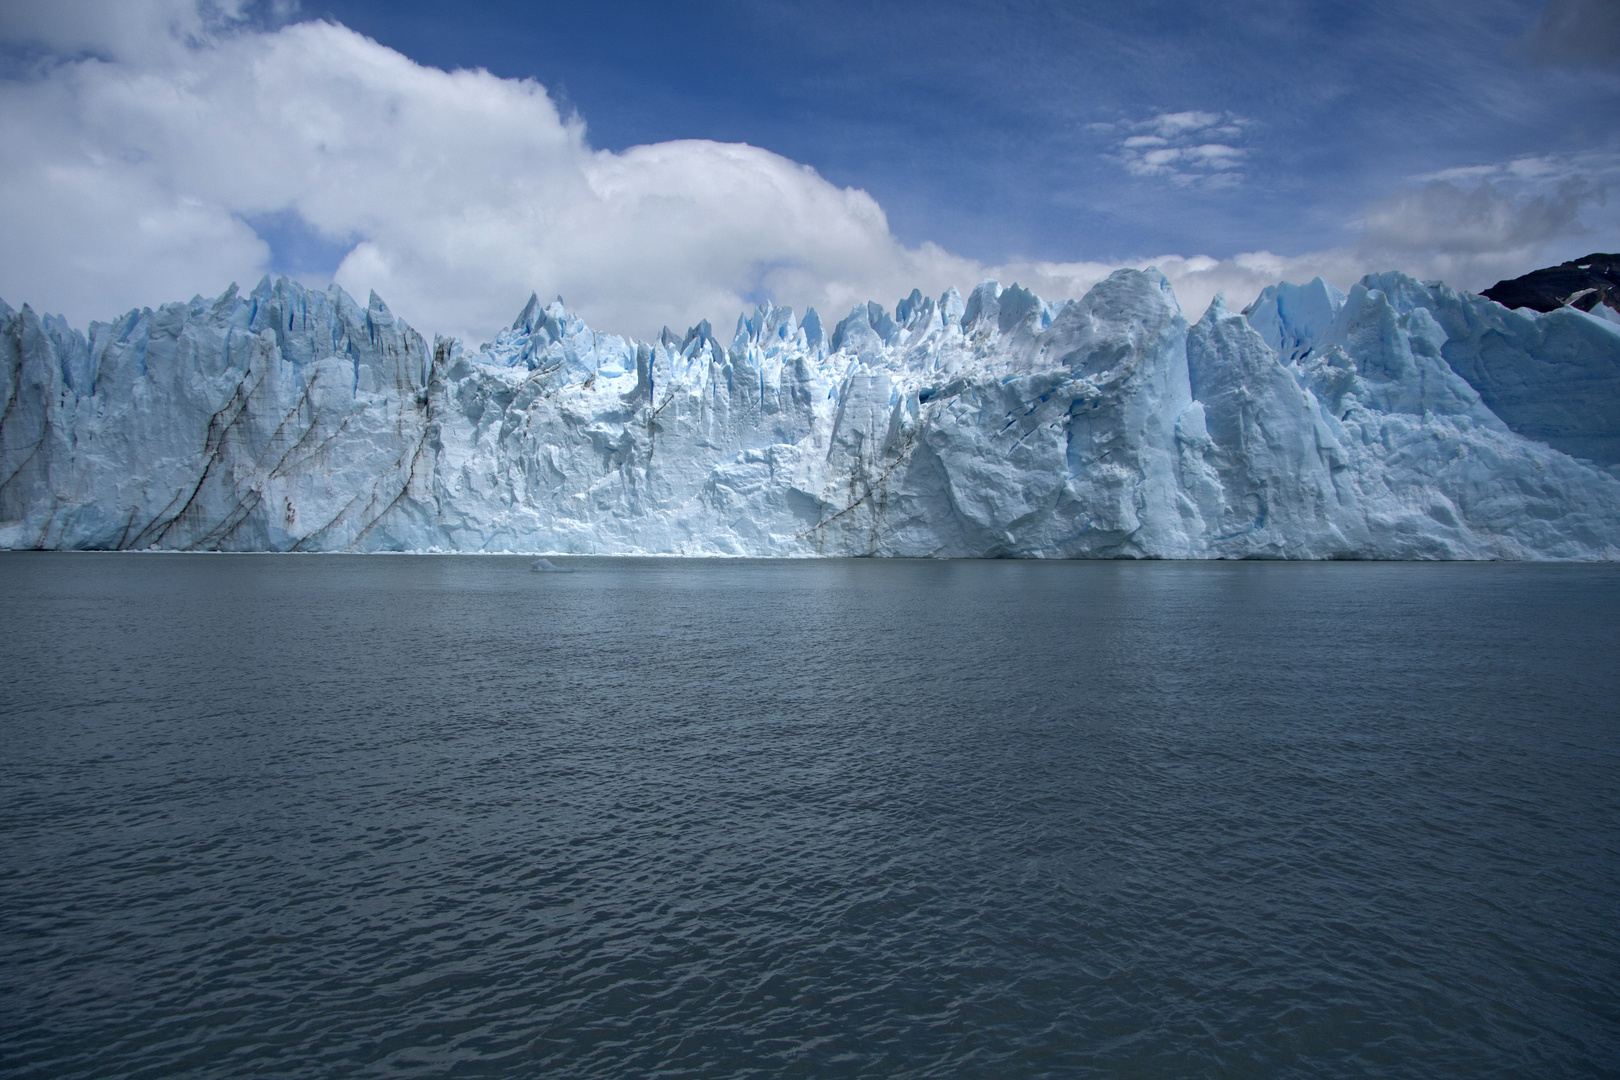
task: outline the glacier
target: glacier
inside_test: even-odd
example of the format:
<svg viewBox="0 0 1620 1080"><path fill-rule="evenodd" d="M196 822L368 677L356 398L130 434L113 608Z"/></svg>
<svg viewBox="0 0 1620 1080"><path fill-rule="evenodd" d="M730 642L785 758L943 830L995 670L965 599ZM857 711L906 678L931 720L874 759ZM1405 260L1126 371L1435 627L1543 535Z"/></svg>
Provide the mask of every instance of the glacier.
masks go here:
<svg viewBox="0 0 1620 1080"><path fill-rule="evenodd" d="M728 344L707 323L645 343L594 331L560 302L529 301L512 325L476 350L454 340L425 341L373 294L364 308L336 286L318 292L285 278L72 329L63 319L0 303L0 548L268 551L430 551L761 556L1498 559L1620 559L1620 326L1570 307L1538 314L1397 274L1370 275L1345 294L1321 282L1275 285L1241 312L1219 299L1191 325L1159 272L1120 270L1079 299L1053 305L1015 284L859 305L834 326L767 303L740 318Z"/></svg>

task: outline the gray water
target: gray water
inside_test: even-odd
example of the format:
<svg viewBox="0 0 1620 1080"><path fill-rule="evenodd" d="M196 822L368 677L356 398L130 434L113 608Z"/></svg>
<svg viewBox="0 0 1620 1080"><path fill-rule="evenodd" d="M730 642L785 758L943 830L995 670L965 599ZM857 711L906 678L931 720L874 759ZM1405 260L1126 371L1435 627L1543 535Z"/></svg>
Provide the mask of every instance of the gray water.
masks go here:
<svg viewBox="0 0 1620 1080"><path fill-rule="evenodd" d="M53 555L0 555L0 1073L8 1077L1616 1076L1620 1052L1620 566L553 560L577 572L540 575L523 558Z"/></svg>

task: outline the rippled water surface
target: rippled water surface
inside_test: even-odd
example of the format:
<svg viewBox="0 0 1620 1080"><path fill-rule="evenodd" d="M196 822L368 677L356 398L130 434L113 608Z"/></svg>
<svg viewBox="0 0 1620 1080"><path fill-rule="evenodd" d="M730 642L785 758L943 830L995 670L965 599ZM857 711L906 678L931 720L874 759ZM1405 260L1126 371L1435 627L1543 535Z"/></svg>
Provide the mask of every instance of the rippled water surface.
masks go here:
<svg viewBox="0 0 1620 1080"><path fill-rule="evenodd" d="M1620 567L1563 566L553 560L576 573L533 573L522 558L9 555L0 561L0 1075L21 1077L487 1076L555 1077L1614 1076L1620 1059Z"/></svg>

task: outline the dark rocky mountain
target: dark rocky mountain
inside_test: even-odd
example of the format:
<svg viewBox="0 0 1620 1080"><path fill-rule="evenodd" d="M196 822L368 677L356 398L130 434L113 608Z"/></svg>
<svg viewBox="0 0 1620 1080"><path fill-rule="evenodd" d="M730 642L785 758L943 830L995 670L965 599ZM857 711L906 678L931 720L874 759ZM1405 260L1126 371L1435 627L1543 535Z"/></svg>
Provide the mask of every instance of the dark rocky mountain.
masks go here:
<svg viewBox="0 0 1620 1080"><path fill-rule="evenodd" d="M1480 294L1511 309L1526 307L1541 312L1548 312L1564 306L1572 306L1590 313L1600 302L1620 313L1620 255L1595 253L1560 265L1536 270L1519 278L1501 281Z"/></svg>

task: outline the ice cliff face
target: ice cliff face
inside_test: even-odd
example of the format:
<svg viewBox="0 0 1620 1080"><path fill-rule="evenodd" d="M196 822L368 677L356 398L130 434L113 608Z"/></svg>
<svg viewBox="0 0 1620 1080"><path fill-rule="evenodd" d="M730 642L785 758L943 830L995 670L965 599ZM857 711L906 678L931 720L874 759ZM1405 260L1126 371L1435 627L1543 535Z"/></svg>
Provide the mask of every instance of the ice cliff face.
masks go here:
<svg viewBox="0 0 1620 1080"><path fill-rule="evenodd" d="M313 294L286 280L242 297L234 287L211 304L200 300L130 313L112 324L92 323L88 340L58 320L0 307L0 387L6 403L0 428L0 542L9 547L263 550L409 547L432 524L418 517L432 478L431 409L425 391L430 359L421 336L395 321L376 296L364 311L339 289Z"/></svg>
<svg viewBox="0 0 1620 1080"><path fill-rule="evenodd" d="M314 293L286 280L92 325L86 338L56 319L0 305L0 546L262 550L497 550L598 553L1100 557L1620 558L1620 414L1620 327L1570 308L1538 316L1393 274L1365 279L1347 298L1319 282L1269 288L1243 316L1217 303L1190 328L1160 274L1122 270L1080 299L1055 307L1015 286L859 307L833 328L769 305L740 320L728 345L707 324L645 344L593 332L560 305L529 304L511 327L477 352L444 340L430 347L374 296L363 310L338 288Z"/></svg>

